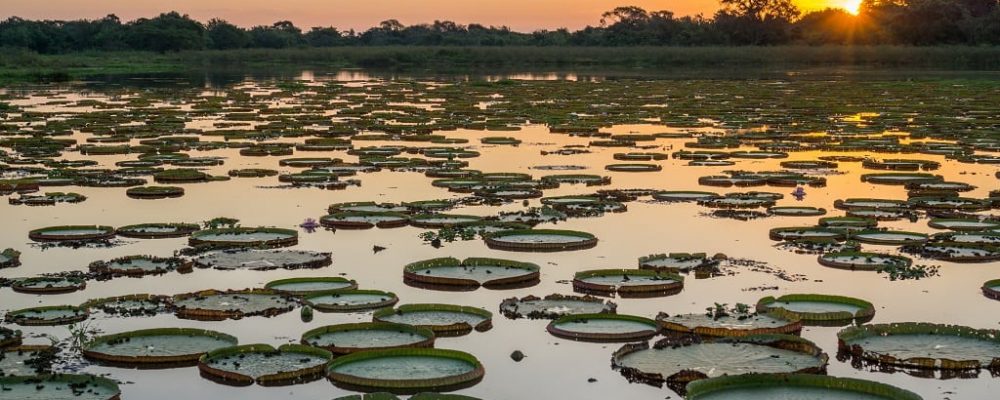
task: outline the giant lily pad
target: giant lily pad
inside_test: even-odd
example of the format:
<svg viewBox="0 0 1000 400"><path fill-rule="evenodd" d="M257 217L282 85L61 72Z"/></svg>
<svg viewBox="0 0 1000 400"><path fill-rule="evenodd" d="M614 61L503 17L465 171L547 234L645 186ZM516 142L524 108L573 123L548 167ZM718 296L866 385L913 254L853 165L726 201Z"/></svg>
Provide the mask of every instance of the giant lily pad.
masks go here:
<svg viewBox="0 0 1000 400"><path fill-rule="evenodd" d="M616 304L596 297L586 296L573 296L553 294L542 298L531 296L505 299L500 305L500 310L503 315L509 318L514 319L525 317L531 319L553 319L572 314L592 314L605 313L614 314L617 308Z"/></svg>
<svg viewBox="0 0 1000 400"><path fill-rule="evenodd" d="M317 310L329 312L345 312L369 310L386 307L390 307L398 302L398 298L394 293L375 290L334 290L323 292L313 292L305 296L303 299L305 303Z"/></svg>
<svg viewBox="0 0 1000 400"><path fill-rule="evenodd" d="M74 306L45 306L22 309L9 312L5 317L6 322L24 326L41 326L64 325L76 323L85 320L90 316L87 310Z"/></svg>
<svg viewBox="0 0 1000 400"><path fill-rule="evenodd" d="M868 362L892 367L926 369L953 370L977 370L981 368L997 368L1000 364L1000 331L995 330L977 329L962 326L921 323L895 323L858 326L846 328L838 333L840 351L848 355Z"/></svg>
<svg viewBox="0 0 1000 400"><path fill-rule="evenodd" d="M267 344L254 344L219 349L209 352L200 358L198 365L203 376L226 384L243 386L255 383L264 386L278 386L308 382L322 377L327 363L333 357L330 352L315 347L292 344L283 345L276 349Z"/></svg>
<svg viewBox="0 0 1000 400"><path fill-rule="evenodd" d="M805 399L849 400L923 400L920 396L911 392L881 383L856 379L803 374L780 375L743 375L727 376L693 382L687 386L687 400L738 400Z"/></svg>
<svg viewBox="0 0 1000 400"><path fill-rule="evenodd" d="M288 312L295 308L296 302L282 294L268 290L254 290L224 291L209 290L200 292L174 296L173 302L177 309L176 313L179 318L202 320L214 320L237 319L250 316L273 316Z"/></svg>
<svg viewBox="0 0 1000 400"><path fill-rule="evenodd" d="M126 332L97 337L84 344L81 350L84 356L90 359L112 364L125 366L140 365L177 366L193 365L201 356L210 351L221 348L235 346L238 342L236 338L222 333L199 329L177 328L160 328Z"/></svg>
<svg viewBox="0 0 1000 400"><path fill-rule="evenodd" d="M317 268L328 266L332 263L331 253L326 253L296 250L262 250L236 249L216 251L204 254L194 259L195 265L202 268L210 268L222 270L236 270L240 269L259 270Z"/></svg>
<svg viewBox="0 0 1000 400"><path fill-rule="evenodd" d="M42 345L22 345L4 348L0 347L0 376L27 376L51 373L51 366L46 361L56 355L60 350L54 346ZM0 393L1 399L4 393Z"/></svg>
<svg viewBox="0 0 1000 400"><path fill-rule="evenodd" d="M864 322L874 318L875 308L871 303L864 300L843 296L812 294L790 294L775 298L770 295L759 300L756 307L758 311L765 312L771 309L779 309L802 320L805 325L841 326L849 324L855 321Z"/></svg>
<svg viewBox="0 0 1000 400"><path fill-rule="evenodd" d="M81 241L112 239L115 235L115 229L109 226L83 225L77 225L75 226L59 226L37 229L29 232L29 238L34 241L39 242Z"/></svg>
<svg viewBox="0 0 1000 400"><path fill-rule="evenodd" d="M670 253L668 254L659 254L651 255L639 258L639 268L661 271L675 272L687 272L693 270L715 267L720 261L708 259L705 253Z"/></svg>
<svg viewBox="0 0 1000 400"><path fill-rule="evenodd" d="M913 261L906 257L886 254L865 252L843 251L823 254L818 257L818 262L822 265L829 267L836 268L856 270L877 270L894 267L909 267Z"/></svg>
<svg viewBox="0 0 1000 400"><path fill-rule="evenodd" d="M514 251L559 251L584 249L596 246L598 239L589 233L563 230L552 230L533 229L529 230L510 230L493 233L484 237L485 242L490 248Z"/></svg>
<svg viewBox="0 0 1000 400"><path fill-rule="evenodd" d="M554 320L547 326L548 332L556 336L580 341L603 342L628 342L648 340L659 333L660 327L655 320L636 316L603 313L601 314L577 314L564 316Z"/></svg>
<svg viewBox="0 0 1000 400"><path fill-rule="evenodd" d="M335 354L348 354L363 351L410 347L433 347L435 337L433 331L427 329L404 324L371 322L367 323L353 323L325 326L311 330L303 334L301 344L323 348Z"/></svg>
<svg viewBox="0 0 1000 400"><path fill-rule="evenodd" d="M386 308L375 312L372 319L376 322L387 322L407 324L430 329L438 336L459 336L467 334L474 330L483 332L492 328L492 313L479 308L445 304L405 304L394 309Z"/></svg>
<svg viewBox="0 0 1000 400"><path fill-rule="evenodd" d="M21 400L118 400L121 392L118 386L114 381L104 378L88 375L44 375L42 376L16 376L0 377L0 399Z"/></svg>
<svg viewBox="0 0 1000 400"><path fill-rule="evenodd" d="M301 278L290 278L277 280L269 282L265 285L265 288L279 292L287 293L293 295L305 295L317 292L326 292L340 290L348 290L357 289L357 284L355 281L340 277L305 277Z"/></svg>
<svg viewBox="0 0 1000 400"><path fill-rule="evenodd" d="M37 294L56 294L69 293L85 289L86 283L83 279L72 277L57 277L36 277L17 280L11 286L14 291L22 293Z"/></svg>
<svg viewBox="0 0 1000 400"><path fill-rule="evenodd" d="M194 246L203 245L236 246L256 246L277 247L290 246L296 244L298 240L298 233L294 230L274 228L224 228L204 230L192 233L189 240L190 245Z"/></svg>
<svg viewBox="0 0 1000 400"><path fill-rule="evenodd" d="M980 231L991 230L1000 228L1000 222L979 220L977 219L946 219L936 218L930 220L927 224L931 227L939 229L946 229L956 231Z"/></svg>
<svg viewBox="0 0 1000 400"><path fill-rule="evenodd" d="M179 258L171 257L167 258L141 255L131 256L123 257L107 261L98 261L90 264L89 268L92 272L100 274L105 274L135 276L141 276L155 274L161 274L175 270L184 271L190 271L190 263Z"/></svg>
<svg viewBox="0 0 1000 400"><path fill-rule="evenodd" d="M408 215L396 212L347 211L335 213L321 217L319 222L324 226L332 228L345 229L369 229L374 227L387 228L401 227L407 225L410 217Z"/></svg>
<svg viewBox="0 0 1000 400"><path fill-rule="evenodd" d="M489 288L518 287L523 287L538 281L540 268L534 264L507 260L487 258L469 258L462 260L448 257L422 261L409 264L404 269L404 278L406 282L418 285L430 285L434 287L464 287L475 288L481 286Z"/></svg>
<svg viewBox="0 0 1000 400"><path fill-rule="evenodd" d="M919 244L927 241L929 237L925 234L912 232L883 230L869 230L853 233L850 238L863 243L881 245L894 245Z"/></svg>
<svg viewBox="0 0 1000 400"><path fill-rule="evenodd" d="M802 325L801 321L793 316L776 312L767 313L741 314L717 316L702 314L683 314L671 316L662 313L655 318L663 327L666 332L685 334L691 334L704 337L737 337L766 334L797 334L801 331Z"/></svg>
<svg viewBox="0 0 1000 400"><path fill-rule="evenodd" d="M431 349L391 349L361 352L338 358L329 364L327 368L328 378L335 384L349 389L389 391L395 393L412 393L421 391L432 390L441 392L455 390L474 385L480 381L485 373L483 365L470 354L453 350Z"/></svg>
<svg viewBox="0 0 1000 400"><path fill-rule="evenodd" d="M135 294L131 295L119 296L89 300L83 303L80 307L90 311L99 310L105 314L114 315L119 315L127 317L134 316L152 316L169 310L173 306L171 297L145 294Z"/></svg>
<svg viewBox="0 0 1000 400"><path fill-rule="evenodd" d="M812 342L795 336L785 335L758 335L738 338L729 338L701 340L682 340L669 338L656 342L652 348L645 342L625 345L612 355L612 365L631 381L639 381L659 386L665 383L682 394L687 383L697 380L729 375L760 374L823 373L829 357Z"/></svg>
<svg viewBox="0 0 1000 400"><path fill-rule="evenodd" d="M172 223L148 223L146 224L141 224L124 226L117 229L117 235L130 238L150 239L169 238L182 237L187 236L201 228L196 224Z"/></svg>
<svg viewBox="0 0 1000 400"><path fill-rule="evenodd" d="M600 294L610 294L617 293L625 297L651 297L675 294L682 290L684 281L683 277L667 272L644 269L606 269L600 270L581 271L575 274L573 281L574 289L582 292Z"/></svg>

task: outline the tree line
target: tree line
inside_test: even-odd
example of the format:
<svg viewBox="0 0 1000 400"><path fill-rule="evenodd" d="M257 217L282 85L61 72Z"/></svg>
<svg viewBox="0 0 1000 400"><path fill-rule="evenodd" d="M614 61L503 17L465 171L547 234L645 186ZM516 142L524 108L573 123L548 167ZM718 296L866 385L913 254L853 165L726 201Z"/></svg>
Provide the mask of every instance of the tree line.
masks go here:
<svg viewBox="0 0 1000 400"><path fill-rule="evenodd" d="M246 29L217 18L203 23L176 12L124 22L113 14L98 20L30 20L12 17L0 22L0 47L29 49L40 53L51 54L93 50L134 50L164 52L188 50L217 49L411 45L416 46L658 46L824 44L877 44L932 45L947 44L1000 45L1000 0L864 0L857 16L840 9L829 9L804 14L789 0L720 0L721 8L712 16L677 16L669 11L649 11L633 6L618 7L602 14L599 25L572 31L565 29L516 32L505 26L464 25L449 21L437 21L428 24L404 25L396 20L387 20L365 31L343 30L332 27L315 27L305 31L287 20Z"/></svg>

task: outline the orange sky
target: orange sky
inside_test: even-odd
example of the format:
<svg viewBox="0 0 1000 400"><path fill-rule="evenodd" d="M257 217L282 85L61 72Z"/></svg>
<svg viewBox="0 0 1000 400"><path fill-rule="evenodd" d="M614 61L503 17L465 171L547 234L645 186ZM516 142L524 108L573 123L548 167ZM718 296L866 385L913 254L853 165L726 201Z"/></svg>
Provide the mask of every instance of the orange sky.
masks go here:
<svg viewBox="0 0 1000 400"><path fill-rule="evenodd" d="M679 15L705 14L710 16L718 7L718 0L360 0L173 0L167 1L145 0L1 0L0 17L18 16L31 19L63 19L96 18L113 13L125 20L154 15L160 12L175 10L204 21L214 17L221 17L242 26L268 24L287 18L302 27L323 26L335 26L342 29L366 29L385 19L394 18L406 24L430 22L436 19L447 19L462 23L476 22L488 25L506 25L520 31L566 27L574 29L597 24L601 13L619 5L631 4L651 10L670 10ZM849 0L794 0L804 9L813 9L846 4Z"/></svg>

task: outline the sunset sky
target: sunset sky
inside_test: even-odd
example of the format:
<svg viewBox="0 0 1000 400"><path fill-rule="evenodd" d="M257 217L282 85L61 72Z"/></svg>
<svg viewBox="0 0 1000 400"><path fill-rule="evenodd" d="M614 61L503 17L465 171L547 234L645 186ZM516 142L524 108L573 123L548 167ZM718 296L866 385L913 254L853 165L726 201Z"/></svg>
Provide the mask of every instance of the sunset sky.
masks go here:
<svg viewBox="0 0 1000 400"><path fill-rule="evenodd" d="M180 0L164 1L130 0L1 0L0 17L17 16L32 19L60 19L99 18L112 13L125 20L151 16L161 12L175 10L204 21L214 17L219 17L242 26L268 24L285 19L290 20L300 27L333 26L343 29L365 29L393 17L406 25L445 19L463 23L477 22L486 25L505 25L520 31L566 27L573 29L598 24L600 13L620 5L635 5L650 10L670 10L679 15L712 14L718 7L718 0L365 0L291 0L271 1L249 0ZM861 0L794 0L804 11L831 7L853 7Z"/></svg>

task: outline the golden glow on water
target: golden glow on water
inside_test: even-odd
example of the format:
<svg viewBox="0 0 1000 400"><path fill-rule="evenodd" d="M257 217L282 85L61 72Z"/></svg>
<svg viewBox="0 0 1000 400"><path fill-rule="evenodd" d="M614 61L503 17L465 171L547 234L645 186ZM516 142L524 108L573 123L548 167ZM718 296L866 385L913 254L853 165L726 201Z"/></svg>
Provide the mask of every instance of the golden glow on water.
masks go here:
<svg viewBox="0 0 1000 400"><path fill-rule="evenodd" d="M420 242L418 228L302 233L296 249L333 252L334 265L320 270L229 271L197 270L192 273L88 282L86 291L49 297L24 295L0 288L0 308L8 310L47 304L77 304L91 298L140 293L175 294L210 288L237 289L260 286L277 278L347 275L363 288L395 292L403 303L442 302L480 307L495 312L493 331L439 340L437 347L468 351L482 360L488 371L483 382L460 393L487 399L542 398L606 399L611 398L648 399L676 398L672 391L628 382L609 366L608 357L618 346L557 340L544 332L547 321L507 320L495 311L503 298L573 292L566 282L577 271L602 268L634 268L638 257L653 253L701 251L764 261L791 274L806 274L807 280L789 283L766 273L742 270L735 276L699 280L690 275L681 294L657 299L616 299L620 313L651 317L662 311L670 314L703 312L712 302L754 304L761 296L791 293L831 293L872 300L878 311L874 322L927 321L996 329L998 304L978 293L979 283L999 277L995 265L965 265L941 262L941 277L916 281L890 282L875 273L828 269L817 264L815 256L777 250L767 236L768 228L809 225L815 218L777 217L747 222L705 217L706 209L694 204L663 204L641 201L628 203L628 212L540 225L544 228L585 230L602 240L594 249L563 253L512 253L487 249L481 241L455 242L437 250ZM24 266L0 271L7 278L86 268L89 262L136 254L167 256L185 245L186 239L130 240L123 246L105 249L40 248L27 245L26 232L43 226L98 223L117 226L147 222L198 222L222 215L240 218L244 226L275 226L293 228L305 218L318 218L330 203L357 201L397 202L461 197L429 184L431 180L419 173L383 171L359 176L364 186L338 191L266 188L275 179L235 179L225 182L184 185L187 195L177 199L146 201L128 199L121 188L71 188L89 197L85 203L50 207L16 207L0 201L0 246L21 249ZM813 160L822 155L897 157L867 152L841 153L795 152L786 160L740 160L737 167L687 167L685 161L673 159L656 162L664 169L655 173L606 172L603 168L621 148L590 147L592 153L569 156L541 156L541 151L586 144L592 139L550 133L545 125L529 124L514 132L463 130L443 132L449 137L463 137L483 156L469 160L470 168L490 172L523 172L538 176L555 173L530 169L538 165L582 165L588 169L579 172L612 176L612 188L643 188L673 190L743 191L700 187L697 178L735 168L760 171L778 170L780 161ZM232 388L200 378L196 369L140 370L87 366L85 372L110 375L117 380L135 383L123 386L125 399L162 400L184 398L261 400L278 398L327 399L349 394L324 380L282 388ZM414 288L403 284L402 266L414 261L442 256L507 258L541 265L541 284L527 289L442 292ZM304 331L328 324L370 321L370 314L316 314L313 322L303 323L295 311L271 319L257 318L219 322L184 321L169 315L144 318L97 318L93 326L107 333L170 326L202 328L235 334L242 343L282 344L297 340ZM997 383L984 371L979 379L937 380L857 370L832 358L829 375L876 380L914 390L928 398L974 399L987 397ZM869 172L856 163L841 162L838 175L829 175L827 188L807 188L808 195L800 203L788 196L777 204L825 207L833 217L842 213L830 207L835 200L850 197L906 198L905 188L861 183L858 175ZM933 159L944 164L935 173L979 187L967 196L981 198L997 186L996 165L964 164L925 154L905 154L899 158ZM279 168L278 157L241 157L235 148L202 153L226 158L226 165L207 169L216 176L238 168ZM833 355L836 351L836 328L806 328L802 334ZM603 130L614 134L676 132L681 130L651 123L613 126ZM520 209L520 201L500 208L477 206L458 209L456 213L482 215ZM500 135L524 139L520 147L480 145L480 138ZM83 156L68 151L63 159L97 159L103 168L136 156ZM885 222L881 226L909 231L934 232L923 219L914 224L908 221ZM594 188L566 184L545 196L573 195L591 192ZM65 327L22 328L29 334L50 334L63 339L69 335ZM681 150L686 139L657 139L658 152ZM857 113L836 122L860 125L878 113ZM84 96L103 100L97 90L85 95L66 90L57 96L72 101ZM295 155L355 159L341 150ZM344 74L344 79L361 79L351 85L379 85L360 74ZM188 128L213 128L208 117L189 124ZM508 355L518 349L529 357L515 365ZM33 105L53 99L39 97L14 102ZM787 194L791 188L753 188ZM65 111L65 107L46 105L38 110ZM885 246L865 246L865 250L891 251ZM779 288L765 293L751 289L764 286ZM367 142L363 145L395 145L399 142ZM31 337L30 344L46 343L42 337ZM271 85L257 88L261 94L275 89ZM82 143L89 135L77 133L74 137ZM387 248L374 254L372 245Z"/></svg>

